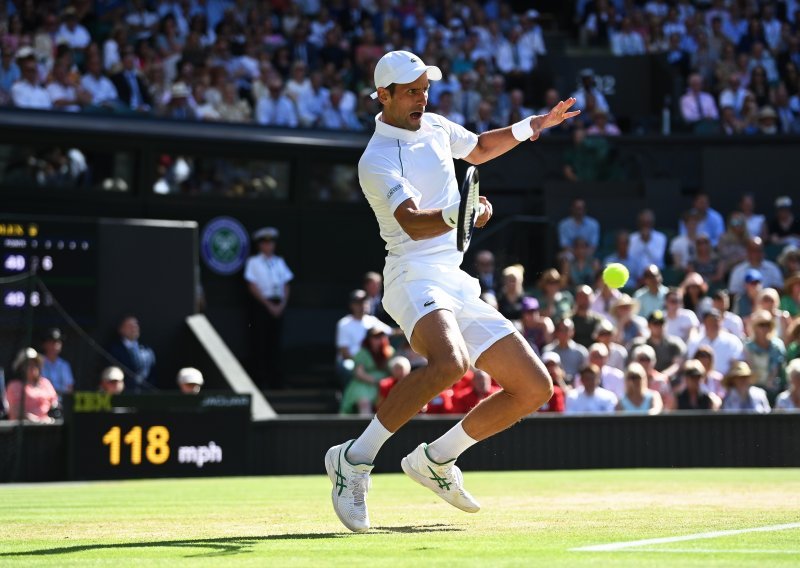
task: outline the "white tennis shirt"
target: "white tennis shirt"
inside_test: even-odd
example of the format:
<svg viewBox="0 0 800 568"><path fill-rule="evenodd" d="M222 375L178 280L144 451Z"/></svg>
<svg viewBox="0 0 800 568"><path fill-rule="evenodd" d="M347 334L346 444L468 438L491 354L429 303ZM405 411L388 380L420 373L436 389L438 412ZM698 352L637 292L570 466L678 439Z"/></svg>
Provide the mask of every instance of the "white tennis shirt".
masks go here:
<svg viewBox="0 0 800 568"><path fill-rule="evenodd" d="M453 159L466 157L477 145L477 135L439 115L425 112L422 117L420 130L412 131L391 126L381 121L381 114L376 116L376 129L359 162L358 169L361 187L376 216L387 251L387 265L399 261L417 261L428 264L460 266L464 255L456 248L456 231L452 230L437 237L415 241L410 238L394 217L395 209L410 197L419 209L443 208L460 200L459 187L455 174Z"/></svg>

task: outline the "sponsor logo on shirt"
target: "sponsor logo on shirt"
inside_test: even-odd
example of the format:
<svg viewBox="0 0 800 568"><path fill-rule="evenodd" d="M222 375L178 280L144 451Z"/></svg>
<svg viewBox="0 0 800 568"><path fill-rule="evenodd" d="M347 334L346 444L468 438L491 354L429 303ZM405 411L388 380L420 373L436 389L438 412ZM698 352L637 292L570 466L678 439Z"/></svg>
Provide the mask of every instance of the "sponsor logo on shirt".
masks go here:
<svg viewBox="0 0 800 568"><path fill-rule="evenodd" d="M390 199L392 196L394 194L402 188L402 184L397 184L397 185L391 188L387 194L387 199Z"/></svg>

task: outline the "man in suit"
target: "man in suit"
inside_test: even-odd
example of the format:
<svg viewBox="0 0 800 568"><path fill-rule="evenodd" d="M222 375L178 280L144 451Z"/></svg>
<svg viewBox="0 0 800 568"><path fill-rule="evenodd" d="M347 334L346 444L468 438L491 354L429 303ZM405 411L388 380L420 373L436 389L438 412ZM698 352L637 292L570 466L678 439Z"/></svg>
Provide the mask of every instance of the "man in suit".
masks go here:
<svg viewBox="0 0 800 568"><path fill-rule="evenodd" d="M109 346L109 352L120 364L124 370L125 392L138 393L150 391L156 389L155 366L156 357L152 349L143 345L139 342L140 330L138 319L132 315L126 315L121 319L118 329L119 337Z"/></svg>
<svg viewBox="0 0 800 568"><path fill-rule="evenodd" d="M117 90L119 97L126 106L135 111L149 111L152 107L153 102L149 92L147 84L136 68L136 58L135 53L132 47L128 46L123 50L122 70L112 76L111 80Z"/></svg>

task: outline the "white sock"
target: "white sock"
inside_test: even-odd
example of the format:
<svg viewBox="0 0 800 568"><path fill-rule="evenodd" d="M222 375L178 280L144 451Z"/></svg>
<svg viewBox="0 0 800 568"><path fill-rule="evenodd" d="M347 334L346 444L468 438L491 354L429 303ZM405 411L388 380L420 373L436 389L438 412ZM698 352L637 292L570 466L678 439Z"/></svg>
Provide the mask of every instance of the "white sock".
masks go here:
<svg viewBox="0 0 800 568"><path fill-rule="evenodd" d="M430 459L439 464L443 464L456 459L467 449L478 442L467 434L462 426L463 422L462 420L442 436L427 446L427 454Z"/></svg>
<svg viewBox="0 0 800 568"><path fill-rule="evenodd" d="M387 430L375 416L360 437L356 439L346 453L346 457L350 463L357 464L372 464L378 452L384 443L391 437L393 433Z"/></svg>

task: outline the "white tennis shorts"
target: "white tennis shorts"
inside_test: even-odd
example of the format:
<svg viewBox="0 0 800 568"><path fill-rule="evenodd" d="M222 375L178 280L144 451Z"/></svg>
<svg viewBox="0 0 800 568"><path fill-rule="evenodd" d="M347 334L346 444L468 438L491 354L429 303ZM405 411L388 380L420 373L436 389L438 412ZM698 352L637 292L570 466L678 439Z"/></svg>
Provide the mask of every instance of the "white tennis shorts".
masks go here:
<svg viewBox="0 0 800 568"><path fill-rule="evenodd" d="M386 311L399 325L410 342L415 325L423 316L438 309L446 309L453 312L467 347L470 360L473 365L483 352L498 340L514 332L515 326L491 306L480 299L480 284L477 280L458 268L446 266L406 262L387 266L384 272L384 294L382 302Z"/></svg>

